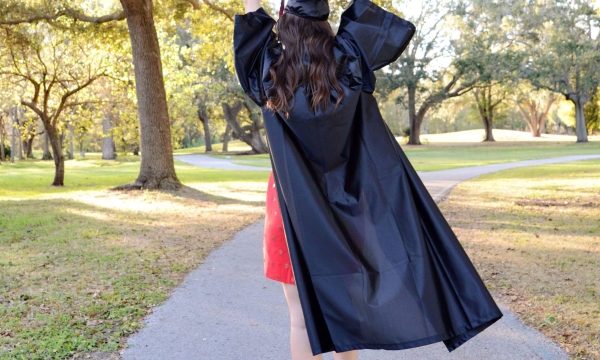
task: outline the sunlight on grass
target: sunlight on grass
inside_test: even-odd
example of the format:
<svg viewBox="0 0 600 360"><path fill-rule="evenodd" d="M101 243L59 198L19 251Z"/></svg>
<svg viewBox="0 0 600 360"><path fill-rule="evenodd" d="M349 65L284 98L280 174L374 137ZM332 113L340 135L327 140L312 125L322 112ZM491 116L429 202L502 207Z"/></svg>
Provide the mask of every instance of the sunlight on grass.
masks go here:
<svg viewBox="0 0 600 360"><path fill-rule="evenodd" d="M600 159L513 169L485 175L458 185L440 207L478 270L495 295L509 305L525 323L537 328L565 348L573 358L600 358L600 221Z"/></svg>
<svg viewBox="0 0 600 360"><path fill-rule="evenodd" d="M116 352L128 335L140 327L144 315L167 297L170 290L213 249L244 227L263 216L268 172L204 169L177 162L176 167L180 179L187 185L175 192L135 191L131 192L107 191L110 187L132 181L137 175L140 163L136 157L122 157L116 161L106 161L91 157L85 160L66 161L66 185L63 189L47 186L53 175L53 163L45 161L26 161L1 165L0 185L0 287L4 290L0 296L0 353L9 349L12 358L64 358L76 351L93 350Z"/></svg>
<svg viewBox="0 0 600 360"><path fill-rule="evenodd" d="M100 190L131 182L136 179L139 169L139 162L130 159L113 161L101 160L71 160L66 162L65 187L50 187L54 172L53 162L44 161L24 161L13 164L3 163L1 168L2 174L0 178L0 199L9 199L17 197L26 198L42 195L47 196L77 191ZM177 175L183 183L207 183L214 182L247 181L266 182L268 178L268 171L224 171L217 169L209 169L201 168L178 161L176 161L176 167Z"/></svg>

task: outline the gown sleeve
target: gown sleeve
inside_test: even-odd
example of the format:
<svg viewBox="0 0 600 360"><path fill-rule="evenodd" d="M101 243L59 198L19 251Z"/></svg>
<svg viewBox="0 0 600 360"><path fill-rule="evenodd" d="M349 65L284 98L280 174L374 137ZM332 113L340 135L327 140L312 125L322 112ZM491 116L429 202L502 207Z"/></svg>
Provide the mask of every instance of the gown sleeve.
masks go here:
<svg viewBox="0 0 600 360"><path fill-rule="evenodd" d="M416 29L414 24L386 10L375 4L370 0L353 0L349 7L342 12L337 34L353 42L359 51L365 67L372 72L383 67L396 60L403 52L412 38Z"/></svg>
<svg viewBox="0 0 600 360"><path fill-rule="evenodd" d="M241 14L234 15L234 30L233 34L234 56L234 65L239 82L245 93L259 106L263 106L266 101L263 85L264 75L268 75L268 69L264 60L268 50L275 40L275 34L272 29L276 22L261 6L256 10Z"/></svg>

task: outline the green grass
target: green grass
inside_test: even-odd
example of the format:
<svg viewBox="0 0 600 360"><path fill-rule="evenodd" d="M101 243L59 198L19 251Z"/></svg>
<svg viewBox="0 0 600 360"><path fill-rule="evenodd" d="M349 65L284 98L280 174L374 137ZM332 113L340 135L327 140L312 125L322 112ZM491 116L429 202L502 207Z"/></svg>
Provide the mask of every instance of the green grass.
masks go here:
<svg viewBox="0 0 600 360"><path fill-rule="evenodd" d="M0 321L2 328L0 335L0 359L63 359L74 352L95 349L113 350L117 348L121 337L138 327L137 321L146 309L164 300L167 289L173 286L173 282L154 274L161 269L151 261L159 255L153 250L135 251L110 245L121 236L126 221L120 211L110 211L113 221L94 219L83 214L99 209L75 201L54 200L3 201L0 216L2 231L0 238L0 286L2 293L0 304Z"/></svg>
<svg viewBox="0 0 600 360"><path fill-rule="evenodd" d="M475 143L477 144L437 145L416 146L401 145L414 167L420 171L430 171L472 166L477 166L498 163L581 154L600 154L600 141L591 142L585 143L571 143L559 142L551 143L529 142L525 143L521 142Z"/></svg>
<svg viewBox="0 0 600 360"><path fill-rule="evenodd" d="M399 145L409 158L414 167L419 171L431 171L470 166L477 166L505 162L553 157L580 154L600 154L600 141L591 141L587 143L564 142L526 142L522 141L514 142L502 142L491 143L445 144L435 143L424 145ZM235 164L265 167L271 166L268 154L246 155L224 155L214 151L210 156L222 158L230 158ZM196 148L192 153L203 153L201 148ZM248 150L248 148L239 147L241 151Z"/></svg>
<svg viewBox="0 0 600 360"><path fill-rule="evenodd" d="M30 160L0 165L0 198L15 196L34 196L42 193L46 194L59 193L67 191L103 189L133 181L137 175L139 166L139 158L134 156L121 156L116 160L101 160L99 154L87 154L85 160L68 160L66 164L65 187L57 188L50 186L53 176L53 163L49 161L36 161ZM559 142L554 143L524 142L514 143L501 142L494 143L443 145L438 144L415 146L401 145L413 165L419 171L430 171L514 161L580 154L600 154L600 142L577 143ZM185 183L236 181L244 179L253 180L267 180L268 171L224 171L217 169L206 169L176 161L176 169L179 179ZM271 166L268 154L246 155L227 155L214 153L210 156L224 158L229 157L234 163L254 166L267 167Z"/></svg>
<svg viewBox="0 0 600 360"><path fill-rule="evenodd" d="M459 184L440 207L486 283L499 300L510 306L526 324L538 329L566 349L572 359L600 359L600 353L600 204L600 159L595 159L511 169L487 174Z"/></svg>
<svg viewBox="0 0 600 360"><path fill-rule="evenodd" d="M54 165L53 161L29 160L12 163L1 163L0 168L0 199L14 197L30 197L42 194L55 194L73 191L100 190L131 182L136 179L139 169L139 160L133 156L112 160L89 159L83 160L67 160L65 164L65 187L51 187L54 171ZM251 181L266 181L269 173L265 171L224 171L217 169L200 168L176 160L176 171L179 178L184 184L192 184L200 182L221 182L246 180Z"/></svg>
<svg viewBox="0 0 600 360"><path fill-rule="evenodd" d="M97 351L115 352L123 346L127 337L141 326L143 316L167 298L170 292L192 268L196 268L210 251L237 232L262 216L267 172L201 169L177 163L179 177L190 187L175 193L147 192L112 192L104 189L133 180L137 174L139 162L126 159L109 162L91 159L67 162L67 186L63 188L49 187L53 172L52 162L28 161L2 165L0 211L0 359L66 359L77 353Z"/></svg>

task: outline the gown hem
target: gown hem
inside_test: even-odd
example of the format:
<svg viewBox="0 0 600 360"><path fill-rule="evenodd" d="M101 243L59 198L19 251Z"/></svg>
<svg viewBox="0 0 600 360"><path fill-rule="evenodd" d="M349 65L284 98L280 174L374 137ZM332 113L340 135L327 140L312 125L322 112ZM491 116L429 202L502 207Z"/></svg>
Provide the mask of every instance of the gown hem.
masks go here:
<svg viewBox="0 0 600 360"><path fill-rule="evenodd" d="M424 346L440 342L443 342L449 352L453 351L503 317L503 313L499 313L492 316L476 322L472 325L463 326L458 332L449 332L419 339L398 343L368 343L346 344L332 349L322 350L312 354L314 356L331 351L335 351L339 353L354 350L402 350ZM448 343L452 339L456 339L453 343Z"/></svg>

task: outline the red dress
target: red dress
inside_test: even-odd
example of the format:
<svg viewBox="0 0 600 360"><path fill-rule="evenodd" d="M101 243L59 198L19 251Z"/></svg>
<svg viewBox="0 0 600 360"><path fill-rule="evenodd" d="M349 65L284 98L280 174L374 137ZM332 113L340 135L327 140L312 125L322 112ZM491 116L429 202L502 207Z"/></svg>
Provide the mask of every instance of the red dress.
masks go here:
<svg viewBox="0 0 600 360"><path fill-rule="evenodd" d="M274 182L273 172L271 171L268 182L268 186L266 194L266 208L264 230L263 248L264 262L264 273L267 278L285 283L294 284L293 271L287 245L278 199L276 186Z"/></svg>

